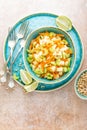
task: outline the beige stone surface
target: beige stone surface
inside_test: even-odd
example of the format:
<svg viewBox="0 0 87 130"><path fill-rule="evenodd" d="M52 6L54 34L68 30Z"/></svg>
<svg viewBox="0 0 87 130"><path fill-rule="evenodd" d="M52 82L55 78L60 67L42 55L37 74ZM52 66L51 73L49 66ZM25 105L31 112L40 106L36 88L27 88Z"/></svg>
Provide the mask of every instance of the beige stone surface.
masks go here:
<svg viewBox="0 0 87 130"><path fill-rule="evenodd" d="M76 77L67 85L67 86L59 90L53 92L47 93L40 93L34 92L27 94L25 94L22 88L16 83L15 86L14 90L6 90L8 82L2 85L0 83L0 130L87 130L87 101L82 100L77 97L74 91L74 84ZM65 15L70 17L74 24L79 32L80 36L84 46L84 60L81 68L78 73L82 70L87 68L87 0L71 0L73 1L67 0L0 0L0 70L3 66L4 61L3 58L3 48L4 42L6 38L8 29L9 26L13 26L18 20L26 16L34 13L43 12L47 12L56 14L61 15Z"/></svg>

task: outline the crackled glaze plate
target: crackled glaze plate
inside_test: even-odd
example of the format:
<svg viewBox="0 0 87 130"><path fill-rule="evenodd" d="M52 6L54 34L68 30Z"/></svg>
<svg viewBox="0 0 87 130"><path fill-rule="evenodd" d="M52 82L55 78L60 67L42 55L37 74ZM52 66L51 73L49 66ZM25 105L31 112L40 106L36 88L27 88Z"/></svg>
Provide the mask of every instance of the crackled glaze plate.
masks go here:
<svg viewBox="0 0 87 130"><path fill-rule="evenodd" d="M20 28L20 25L24 22L29 21L29 30L28 35L35 30L41 27L50 26L57 27L56 24L56 19L58 16L58 15L47 13L39 13L31 15L30 15L24 18L15 24L14 26L8 35L6 39L5 45L4 48L4 59L7 61L8 58L10 53L10 50L8 46L8 40L11 32L15 29L16 34L17 33L19 28ZM83 46L78 33L74 27L72 27L72 28L68 33L71 37L73 41L75 47L76 55L75 60L76 58L75 63L73 69L70 75L64 80L54 84L50 84L49 86L49 84L39 83L38 87L37 87L36 91L38 91L42 92L55 90L61 88L70 82L76 74L79 69L81 66L83 59ZM14 63L12 69L12 75L14 75L14 74L20 78L16 82L22 86L24 85L22 81L21 82L20 73L20 69L26 69L24 65L23 56L23 48L22 50ZM13 53L12 59L14 59L14 58L16 54L16 53L20 47L19 43L20 41L16 44L16 46ZM10 61L8 64L8 68L10 65Z"/></svg>

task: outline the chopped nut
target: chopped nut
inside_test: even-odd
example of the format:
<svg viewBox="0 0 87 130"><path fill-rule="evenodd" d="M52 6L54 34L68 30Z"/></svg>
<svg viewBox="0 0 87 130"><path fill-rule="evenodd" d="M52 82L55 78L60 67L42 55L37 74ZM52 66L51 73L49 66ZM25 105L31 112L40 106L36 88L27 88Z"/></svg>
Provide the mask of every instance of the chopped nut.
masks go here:
<svg viewBox="0 0 87 130"><path fill-rule="evenodd" d="M78 85L78 89L77 87L79 93L85 96L87 96L87 72L84 72L80 77L77 84Z"/></svg>

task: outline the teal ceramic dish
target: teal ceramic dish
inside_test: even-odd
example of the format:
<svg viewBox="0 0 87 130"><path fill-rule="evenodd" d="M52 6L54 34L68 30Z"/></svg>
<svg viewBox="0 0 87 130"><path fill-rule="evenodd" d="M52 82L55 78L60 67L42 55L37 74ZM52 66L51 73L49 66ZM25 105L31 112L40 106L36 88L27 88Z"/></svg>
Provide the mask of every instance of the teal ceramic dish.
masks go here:
<svg viewBox="0 0 87 130"><path fill-rule="evenodd" d="M86 72L87 74L87 70L82 70L84 71L81 71L79 75L77 77L75 81L74 87L76 95L81 99L86 100L87 100L87 96L85 96L85 95L80 93L78 90L78 80L80 79L81 75L82 75ZM87 94L87 89L86 92Z"/></svg>
<svg viewBox="0 0 87 130"><path fill-rule="evenodd" d="M76 74L80 68L81 67L84 55L83 56L84 52L83 49L83 45L79 36L79 35L74 26L73 26L71 30L67 32L70 36L73 41L73 43L75 47L75 53L76 51L75 57L76 61L75 59L75 65L74 63L73 69L70 75L64 80L54 84L49 84L39 83L37 88L36 91L43 92L49 92L63 87L69 83L73 78ZM53 27L57 27L56 24L56 18L59 16L54 14L48 13L35 13L37 14L33 14L26 17L22 19L15 24L10 32L7 37L5 42L4 49L4 59L6 62L9 56L10 52L10 50L8 44L8 40L13 30L17 33L20 27L23 22L29 21L30 28L29 29L28 35L32 34L31 33L39 28L47 26L47 27L51 26ZM21 80L20 75L20 71L21 69L25 69L24 61L23 60L23 49L18 56L15 62L12 67L12 75L17 74L15 75L19 77L19 79L15 81L19 84L21 85L19 86L24 86L23 82ZM13 60L14 58L16 54L16 53L20 47L20 44L19 46L20 40L16 45L12 58ZM8 63L8 68L10 65L10 63Z"/></svg>
<svg viewBox="0 0 87 130"><path fill-rule="evenodd" d="M63 80L64 80L69 77L69 76L73 70L73 69L75 62L75 48L72 40L68 33L64 31L61 29L54 27L44 27L40 28L32 32L27 39L26 42L24 49L23 56L24 64L26 69L30 74L33 79L41 83L48 84L54 84L60 82L60 81L63 82ZM66 73L61 77L57 79L53 80L49 80L45 78L41 78L37 76L31 68L29 63L27 59L28 55L27 51L29 47L32 40L36 38L39 34L39 33L46 32L46 31L49 32L53 32L59 34L63 34L65 38L69 44L70 48L71 48L73 53L71 58L70 67L70 71Z"/></svg>

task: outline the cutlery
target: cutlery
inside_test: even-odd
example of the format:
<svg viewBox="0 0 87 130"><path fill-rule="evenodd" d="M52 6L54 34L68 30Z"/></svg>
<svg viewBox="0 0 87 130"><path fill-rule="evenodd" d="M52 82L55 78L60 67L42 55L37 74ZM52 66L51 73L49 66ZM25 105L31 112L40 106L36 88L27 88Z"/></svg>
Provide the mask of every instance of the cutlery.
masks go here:
<svg viewBox="0 0 87 130"><path fill-rule="evenodd" d="M4 63L2 70L0 70L0 75L3 76L7 69L7 65L11 57L10 54L8 58L6 62L5 60ZM9 27L8 30L8 35L11 29L11 27Z"/></svg>
<svg viewBox="0 0 87 130"><path fill-rule="evenodd" d="M10 79L8 85L11 89L12 88L14 87L14 81L12 75L12 56L13 52L16 42L16 35L14 29L12 34L11 32L11 34L9 38L8 45L10 49L10 57L11 55L10 64L10 70L9 68L10 74Z"/></svg>
<svg viewBox="0 0 87 130"><path fill-rule="evenodd" d="M25 44L25 42L29 31L28 27L29 23L28 21L26 22L24 22L20 28L16 36L17 36L17 43L19 39L20 41L21 39L20 44L20 48L17 53L15 57L12 62L12 64L13 64L21 51Z"/></svg>
<svg viewBox="0 0 87 130"><path fill-rule="evenodd" d="M12 75L12 66L16 59L18 55L21 51L25 44L25 41L27 37L29 29L28 31L28 28L29 22L28 21L23 23L22 23L20 27L18 33L17 31L17 35L14 30L12 31L9 37L8 41L8 45L10 49L10 54L7 60L8 61L5 61L4 65L3 72L0 73L3 75L0 80L0 82L6 82L8 72L10 75L10 79L8 85L11 89L12 88L14 87L14 83ZM21 40L20 43L20 50L19 48L18 52L12 62L12 56L15 46L18 42L20 40ZM9 61L10 59L10 66L8 69L7 65ZM11 30L11 29L12 28L8 29Z"/></svg>
<svg viewBox="0 0 87 130"><path fill-rule="evenodd" d="M2 82L6 82L8 70L9 70L7 66L7 65L9 61L10 60L11 60L13 51L15 46L16 35L15 34L15 30L13 30L10 35L8 39L8 46L10 49L10 54L7 60L6 62L5 60L4 66L2 72L3 70L2 75L3 75L0 80ZM11 29L12 28L9 28L9 32ZM11 61L10 62L11 65Z"/></svg>
<svg viewBox="0 0 87 130"><path fill-rule="evenodd" d="M11 73L10 79L8 85L11 89L12 88L14 87L14 83L12 75L12 66L16 59L18 55L21 51L25 44L25 41L27 37L28 33L28 28L29 22L24 22L20 27L18 33L16 35L17 40L16 41L16 45L20 39L21 40L20 43L20 50L19 48L18 52L13 61L12 60L11 58L10 71L10 75Z"/></svg>

